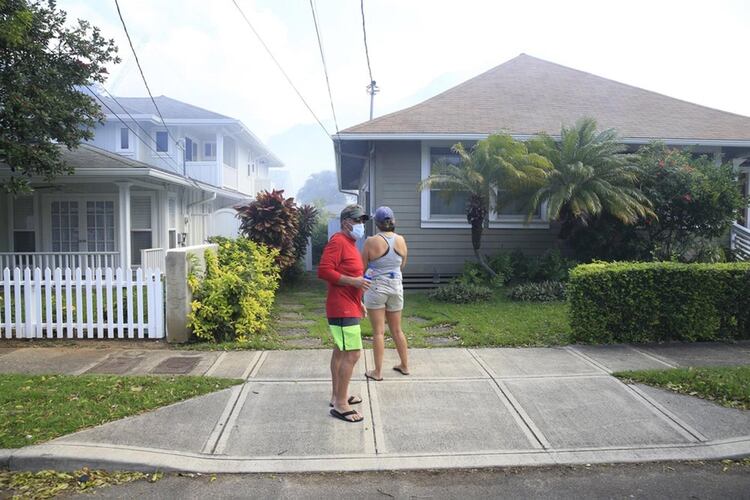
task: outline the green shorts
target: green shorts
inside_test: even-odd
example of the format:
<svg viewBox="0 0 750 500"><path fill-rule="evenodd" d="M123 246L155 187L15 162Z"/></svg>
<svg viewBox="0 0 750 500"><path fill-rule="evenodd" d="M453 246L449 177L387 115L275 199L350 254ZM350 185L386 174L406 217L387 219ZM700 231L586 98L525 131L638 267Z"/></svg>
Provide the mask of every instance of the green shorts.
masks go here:
<svg viewBox="0 0 750 500"><path fill-rule="evenodd" d="M360 350L363 348L361 335L360 318L328 318L329 328L334 341L340 351L351 351Z"/></svg>

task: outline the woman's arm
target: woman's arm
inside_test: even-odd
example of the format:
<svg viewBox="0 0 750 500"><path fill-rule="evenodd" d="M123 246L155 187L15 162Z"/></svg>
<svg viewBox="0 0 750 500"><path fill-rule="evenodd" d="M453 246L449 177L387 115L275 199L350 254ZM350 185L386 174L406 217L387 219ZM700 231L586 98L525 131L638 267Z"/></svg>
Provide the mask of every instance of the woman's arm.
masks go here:
<svg viewBox="0 0 750 500"><path fill-rule="evenodd" d="M371 245L371 243L372 237L368 237L365 242L363 246L362 255L363 269L367 270L369 263L369 256Z"/></svg>
<svg viewBox="0 0 750 500"><path fill-rule="evenodd" d="M403 236L399 235L402 245L402 253L401 251L402 258L402 262L400 268L403 273L403 271L407 262L407 258L408 250L405 239L404 240Z"/></svg>

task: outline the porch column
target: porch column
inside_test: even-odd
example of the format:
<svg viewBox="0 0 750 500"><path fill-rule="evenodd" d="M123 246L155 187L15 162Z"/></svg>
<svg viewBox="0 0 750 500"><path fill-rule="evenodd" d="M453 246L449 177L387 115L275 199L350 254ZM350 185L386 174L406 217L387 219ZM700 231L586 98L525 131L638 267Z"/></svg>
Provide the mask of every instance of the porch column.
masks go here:
<svg viewBox="0 0 750 500"><path fill-rule="evenodd" d="M131 183L127 182L117 183L119 190L119 234L120 256L120 266L126 271L130 269L131 263L131 212L130 193Z"/></svg>
<svg viewBox="0 0 750 500"><path fill-rule="evenodd" d="M216 161L217 165L216 176L216 185L219 187L223 187L223 173L224 157L223 153L224 147L224 139L222 133L216 133Z"/></svg>

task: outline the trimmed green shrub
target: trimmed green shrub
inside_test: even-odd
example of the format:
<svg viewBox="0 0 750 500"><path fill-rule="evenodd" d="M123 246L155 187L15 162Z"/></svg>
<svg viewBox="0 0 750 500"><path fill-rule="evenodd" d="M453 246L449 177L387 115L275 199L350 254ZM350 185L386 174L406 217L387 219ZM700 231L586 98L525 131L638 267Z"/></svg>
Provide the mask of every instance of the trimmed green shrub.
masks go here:
<svg viewBox="0 0 750 500"><path fill-rule="evenodd" d="M519 250L514 251L508 257L510 263L511 271L510 277L512 281L519 283L526 282L559 281L567 281L570 269L576 265L575 261L562 257L558 249L550 249L540 256L530 256L525 254Z"/></svg>
<svg viewBox="0 0 750 500"><path fill-rule="evenodd" d="M212 238L211 242L219 244L218 255L212 251L205 251L205 271L202 276L193 268L187 281L193 293L192 309L188 317L188 325L198 338L217 342L236 341L248 343L258 340L266 333L271 310L279 282L279 271L275 261L279 251L254 242L247 238L241 237L236 239Z"/></svg>
<svg viewBox="0 0 750 500"><path fill-rule="evenodd" d="M567 293L570 303L571 324L574 341L598 343L666 341L700 341L750 338L750 263L686 264L670 262L630 263L598 263L577 266L571 272Z"/></svg>
<svg viewBox="0 0 750 500"><path fill-rule="evenodd" d="M429 297L434 300L452 303L470 303L490 300L492 296L492 290L488 287L480 285L468 284L460 280L456 280L444 286L434 289L429 293Z"/></svg>
<svg viewBox="0 0 750 500"><path fill-rule="evenodd" d="M542 282L533 282L525 283L515 286L509 291L508 295L512 300L521 301L537 301L541 302L550 301L560 301L565 299L565 285L559 281L544 281Z"/></svg>

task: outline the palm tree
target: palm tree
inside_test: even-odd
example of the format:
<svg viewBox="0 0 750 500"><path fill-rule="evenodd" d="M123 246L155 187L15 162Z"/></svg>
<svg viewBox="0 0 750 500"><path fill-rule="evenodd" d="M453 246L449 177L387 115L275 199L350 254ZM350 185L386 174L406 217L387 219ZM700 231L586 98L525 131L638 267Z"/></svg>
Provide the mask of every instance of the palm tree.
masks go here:
<svg viewBox="0 0 750 500"><path fill-rule="evenodd" d="M528 152L526 145L505 134L495 134L479 142L468 152L460 142L451 148L460 157L457 166L446 162L440 162L433 165L433 174L419 183L418 190L433 189L441 190L440 195L449 199L459 193L467 193L466 216L471 228L473 250L478 261L488 274L494 277L496 273L487 263L484 256L480 251L482 234L488 223L487 217L492 203L497 211L509 204L521 201L524 207L530 198L530 194L537 191L542 185L547 174L552 168L551 163L541 155Z"/></svg>
<svg viewBox="0 0 750 500"><path fill-rule="evenodd" d="M547 177L546 182L530 197L531 214L546 202L547 217L551 220L559 220L562 224L560 235L564 240L578 225L585 225L599 215L608 214L626 224L633 224L641 218L654 216L651 203L637 187L638 180L641 170L635 163L635 155L626 154L613 128L598 133L595 119L586 118L579 120L573 128L562 127L560 142L547 135L542 135L528 142L528 149L549 159L555 168Z"/></svg>

